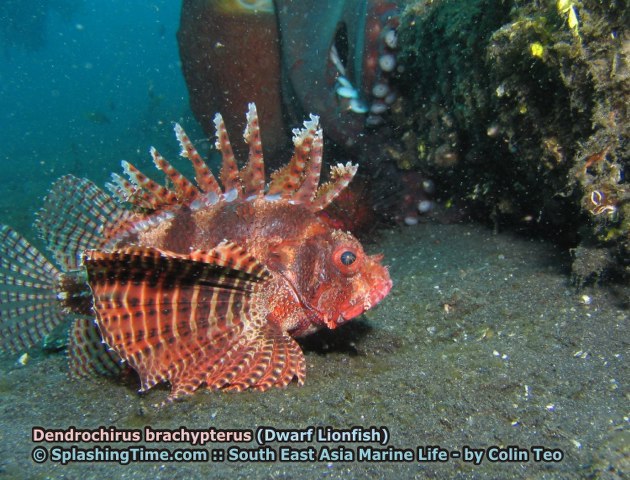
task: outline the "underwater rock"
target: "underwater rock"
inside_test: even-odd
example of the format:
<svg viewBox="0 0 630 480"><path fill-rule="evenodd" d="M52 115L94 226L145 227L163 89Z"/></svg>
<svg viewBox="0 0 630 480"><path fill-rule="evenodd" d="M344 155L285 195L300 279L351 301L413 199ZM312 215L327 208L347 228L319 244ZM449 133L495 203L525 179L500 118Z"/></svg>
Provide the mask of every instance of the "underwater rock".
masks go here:
<svg viewBox="0 0 630 480"><path fill-rule="evenodd" d="M628 69L629 46L625 27L630 23L628 10L616 2L562 0L543 4L533 1L474 0L467 2L443 0L415 2L404 11L399 29L400 61L405 70L399 86L405 99L404 114L397 117L400 127L417 141L407 148L415 169L433 178L443 199L467 205L474 216L498 226L510 226L547 235L568 246L591 245L607 252L589 273L587 261L574 267L580 278L600 279L616 273L629 275L628 259L630 226L629 190L623 175L628 165L628 153L630 73Z"/></svg>

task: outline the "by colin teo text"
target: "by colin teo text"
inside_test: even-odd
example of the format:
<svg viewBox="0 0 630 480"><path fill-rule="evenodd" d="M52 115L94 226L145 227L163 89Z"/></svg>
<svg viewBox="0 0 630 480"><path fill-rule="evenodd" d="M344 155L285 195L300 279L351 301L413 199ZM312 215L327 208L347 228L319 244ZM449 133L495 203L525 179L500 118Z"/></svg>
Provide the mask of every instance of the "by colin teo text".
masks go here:
<svg viewBox="0 0 630 480"><path fill-rule="evenodd" d="M541 446L533 446L528 449L516 446L509 446L505 447L493 446L486 448L473 448L465 445L461 450L451 450L438 446L419 446L417 449L417 462L445 462L451 459L459 459L479 465L484 460L501 463L516 462L523 463L531 461L538 462L559 462L563 460L564 454L562 450L558 449L552 449Z"/></svg>

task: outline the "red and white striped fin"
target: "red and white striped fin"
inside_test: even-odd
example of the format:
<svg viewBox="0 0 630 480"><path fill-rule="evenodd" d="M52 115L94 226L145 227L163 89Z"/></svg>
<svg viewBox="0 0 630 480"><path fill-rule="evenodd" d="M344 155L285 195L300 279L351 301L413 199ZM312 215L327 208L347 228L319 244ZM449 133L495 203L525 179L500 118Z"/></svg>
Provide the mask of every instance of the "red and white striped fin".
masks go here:
<svg viewBox="0 0 630 480"><path fill-rule="evenodd" d="M289 336L285 335L279 336L275 334L274 341L273 355L268 367L262 377L254 382L253 387L259 391L265 391L273 386L282 388L286 387L293 379L297 380L298 385L303 385L305 380L306 370L306 362L302 350L295 340Z"/></svg>
<svg viewBox="0 0 630 480"><path fill-rule="evenodd" d="M216 390L225 388L229 389L235 379L242 375L244 371L248 371L258 352L258 345L247 338L244 332L239 339L230 350L224 353L220 361L214 361L208 364L202 365L200 369L203 373L204 382L208 389Z"/></svg>
<svg viewBox="0 0 630 480"><path fill-rule="evenodd" d="M68 315L62 311L57 296L55 285L61 274L41 253L19 234L8 226L0 225L0 350L15 354L22 352L42 343L43 339L59 325L68 320Z"/></svg>
<svg viewBox="0 0 630 480"><path fill-rule="evenodd" d="M130 247L112 252L87 251L84 258L100 330L106 343L140 375L142 390L146 390L158 383L168 381L172 386L171 398L192 392L205 381L206 370L200 370L198 366L223 361L224 356L243 340L242 333L245 328L252 328L249 316L252 296L270 273L243 250L233 244L225 243L210 252L194 252L187 256L151 248Z"/></svg>
<svg viewBox="0 0 630 480"><path fill-rule="evenodd" d="M238 166L222 116L218 112L214 118L217 138L215 146L222 154L222 165L219 177L224 188L221 188L215 177L201 157L180 125L175 124L175 132L181 147L181 155L190 159L195 170L198 189L168 162L152 147L151 152L156 166L165 172L174 185L174 191L157 184L128 163L123 161L123 167L130 181L113 174L113 181L108 186L116 196L138 207L153 210L161 210L176 205L187 205L194 209L207 205L212 205L221 200L229 202L264 195L270 200L284 199L293 203L305 205L315 212L322 210L347 186L356 172L357 166L339 164L331 169L331 181L319 187L323 150L323 134L319 126L319 117L310 114L310 120L304 121L304 127L293 131L294 153L289 163L272 174L268 190L265 195L265 173L259 121L255 105L250 102L247 114L247 126L244 132L245 141L249 144L249 157L245 166L239 171Z"/></svg>
<svg viewBox="0 0 630 480"><path fill-rule="evenodd" d="M154 147L151 147L150 151L156 166L166 174L173 184L178 201L178 203L187 205L200 197L200 191L165 159L159 153Z"/></svg>
<svg viewBox="0 0 630 480"><path fill-rule="evenodd" d="M111 173L112 181L105 184L114 197L120 204L129 203L142 209L152 209L152 203L151 196L146 192L123 177L115 173Z"/></svg>
<svg viewBox="0 0 630 480"><path fill-rule="evenodd" d="M208 389L221 389L241 391L252 386L246 382L244 377L248 375L252 368L256 368L256 365L265 365L261 368L266 368L272 353L263 342L259 342L257 338L249 342L244 334L241 342L237 343L231 350L225 354L220 362L215 362L207 368L204 368L205 372L205 383Z"/></svg>
<svg viewBox="0 0 630 480"><path fill-rule="evenodd" d="M319 185L322 164L323 148L323 133L321 129L317 129L313 138L310 153L310 158L304 174L302 183L298 189L290 198L296 203L309 204L313 201Z"/></svg>
<svg viewBox="0 0 630 480"><path fill-rule="evenodd" d="M270 274L269 270L252 255L248 253L245 249L231 241L224 240L216 247L209 251L196 250L191 252L188 256L191 260L212 264L233 269L253 275L260 280L265 280L269 278Z"/></svg>
<svg viewBox="0 0 630 480"><path fill-rule="evenodd" d="M251 196L258 196L264 194L265 182L264 162L259 121L255 105L253 102L248 105L247 120L247 125L244 132L244 139L249 145L249 156L247 164L244 166L240 173L243 185L243 190L242 194L243 198L248 198Z"/></svg>
<svg viewBox="0 0 630 480"><path fill-rule="evenodd" d="M239 193L242 191L242 184L239 175L238 167L225 125L224 121L221 115L217 113L214 118L214 122L216 129L217 140L215 144L216 149L220 151L222 156L222 167L220 173L220 179L225 193L234 190Z"/></svg>
<svg viewBox="0 0 630 480"><path fill-rule="evenodd" d="M331 168L330 181L320 186L316 193L315 199L310 206L311 210L315 212L322 210L336 198L348 185L356 173L358 166L349 162L345 165L339 163Z"/></svg>
<svg viewBox="0 0 630 480"><path fill-rule="evenodd" d="M244 311L241 316L243 323L233 330L220 335L216 335L212 344L212 348L206 350L205 358L201 358L186 371L181 372L172 384L173 387L170 398L174 399L191 393L204 384L209 388L214 389L225 387L229 383L228 376L237 374L240 362L247 363L251 356L251 352L243 333L246 324L252 322L248 312Z"/></svg>
<svg viewBox="0 0 630 480"><path fill-rule="evenodd" d="M227 390L242 391L249 388L253 388L259 391L264 391L274 386L285 388L295 377L299 385L303 385L305 377L305 361L304 356L298 344L289 336L283 333L277 325L272 323L266 323L259 331L258 335L249 343L251 354L247 362L241 362L236 369L229 370L230 375ZM216 373L213 378L208 378L206 383L209 387L217 383ZM232 374L235 370L239 374Z"/></svg>
<svg viewBox="0 0 630 480"><path fill-rule="evenodd" d="M291 197L298 189L303 181L307 164L309 160L314 139L319 129L319 117L311 114L311 119L304 122L304 129L293 129L294 153L289 163L271 175L271 182L269 188L268 195L280 195L284 197Z"/></svg>
<svg viewBox="0 0 630 480"><path fill-rule="evenodd" d="M219 185L216 179L207 165L198 152L181 126L175 123L175 133L181 147L180 155L188 159L192 162L196 175L195 179L200 190L205 193L212 192L218 196L222 193Z"/></svg>
<svg viewBox="0 0 630 480"><path fill-rule="evenodd" d="M99 247L126 228L132 216L130 212L119 207L113 199L89 180L66 175L55 182L44 201L44 205L38 213L35 224L48 248L54 255L56 260L66 270L78 269L81 252L87 249Z"/></svg>
<svg viewBox="0 0 630 480"><path fill-rule="evenodd" d="M119 376L124 369L120 357L104 343L94 319L90 318L77 318L74 322L69 334L68 345L68 355L70 374L72 377L79 378L89 377L98 375L103 376L115 377Z"/></svg>
<svg viewBox="0 0 630 480"><path fill-rule="evenodd" d="M132 185L129 181L125 179L121 176L115 173L111 173L111 178L112 178L111 182L106 182L105 186L119 203L129 202L129 200L133 195L137 188Z"/></svg>
<svg viewBox="0 0 630 480"><path fill-rule="evenodd" d="M123 161L121 163L124 171L133 185L143 190L147 194L142 198L149 203L152 209L156 210L165 207L177 204L178 201L176 193L171 191L165 187L160 185L146 176L130 163Z"/></svg>

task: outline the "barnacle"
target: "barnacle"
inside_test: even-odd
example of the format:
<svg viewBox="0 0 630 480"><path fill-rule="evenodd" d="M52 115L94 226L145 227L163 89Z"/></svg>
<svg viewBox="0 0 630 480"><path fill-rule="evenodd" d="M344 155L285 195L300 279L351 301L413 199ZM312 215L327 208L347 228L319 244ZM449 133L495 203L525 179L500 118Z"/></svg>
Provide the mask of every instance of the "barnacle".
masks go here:
<svg viewBox="0 0 630 480"><path fill-rule="evenodd" d="M598 190L591 191L590 200L593 206L589 210L593 215L598 216L607 213L610 215L614 215L617 210L614 199L608 198L602 191Z"/></svg>

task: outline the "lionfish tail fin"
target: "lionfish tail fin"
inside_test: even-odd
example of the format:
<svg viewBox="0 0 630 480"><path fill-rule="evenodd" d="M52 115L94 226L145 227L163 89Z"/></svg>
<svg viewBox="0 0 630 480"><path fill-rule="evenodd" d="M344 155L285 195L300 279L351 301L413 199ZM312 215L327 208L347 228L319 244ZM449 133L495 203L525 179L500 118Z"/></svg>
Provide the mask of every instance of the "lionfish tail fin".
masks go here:
<svg viewBox="0 0 630 480"><path fill-rule="evenodd" d="M110 376L118 375L122 370L119 357L104 344L92 317L92 300L85 276L81 271L61 272L22 236L8 226L0 225L0 351L12 354L17 354L38 346L45 346L52 338L55 342L60 339L57 329L70 330L68 342L69 369L72 376L86 376L94 374Z"/></svg>
<svg viewBox="0 0 630 480"><path fill-rule="evenodd" d="M13 354L17 354L41 344L46 336L50 334L56 327L68 319L68 314L64 312L59 297L61 293L58 289L62 274L34 247L11 227L0 225L0 350Z"/></svg>

